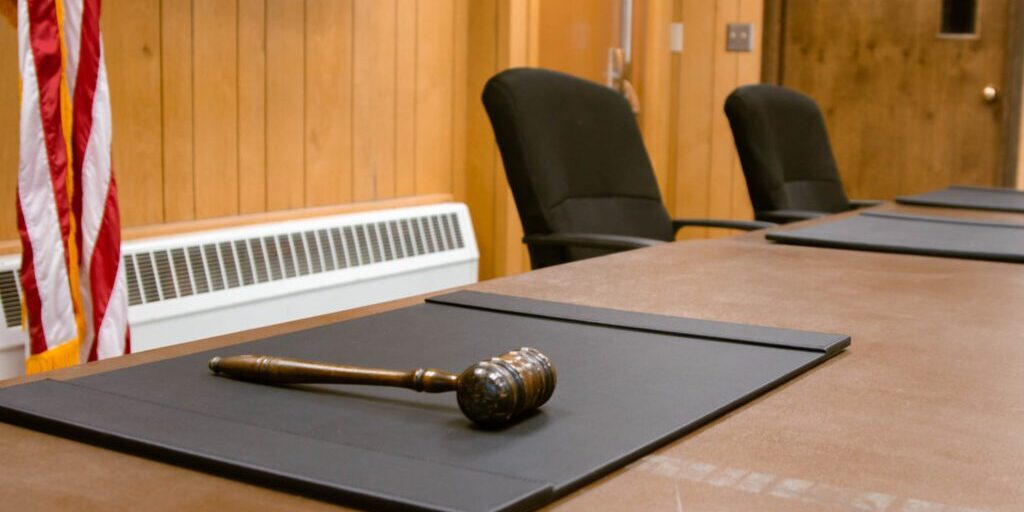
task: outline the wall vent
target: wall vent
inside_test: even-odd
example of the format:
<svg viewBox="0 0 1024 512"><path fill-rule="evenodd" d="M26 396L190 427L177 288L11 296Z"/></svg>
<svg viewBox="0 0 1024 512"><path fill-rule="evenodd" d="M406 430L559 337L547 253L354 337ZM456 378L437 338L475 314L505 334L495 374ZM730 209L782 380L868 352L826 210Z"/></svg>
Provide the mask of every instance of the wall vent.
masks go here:
<svg viewBox="0 0 1024 512"><path fill-rule="evenodd" d="M242 287L256 286L265 283L345 270L350 267L373 265L465 248L460 224L454 212L311 230L300 230L269 236L240 238L205 244L137 252L125 251L124 258L130 306L147 304ZM0 293L3 293L4 281L0 276ZM15 322L20 324L20 308Z"/></svg>
<svg viewBox="0 0 1024 512"><path fill-rule="evenodd" d="M20 328L22 319L22 312L20 300L20 296L21 290L17 270L4 270L0 272L0 301L2 301L2 307L7 328Z"/></svg>
<svg viewBox="0 0 1024 512"><path fill-rule="evenodd" d="M443 204L309 219L185 234L180 236L125 242L122 248L129 300L129 317L133 331L133 347L142 350L375 303L476 282L478 253L467 209L460 203ZM14 351L20 362L24 336L21 327L20 285L17 274L21 256L0 257L0 300L7 329L0 331L0 359ZM1 360L0 379L11 374Z"/></svg>

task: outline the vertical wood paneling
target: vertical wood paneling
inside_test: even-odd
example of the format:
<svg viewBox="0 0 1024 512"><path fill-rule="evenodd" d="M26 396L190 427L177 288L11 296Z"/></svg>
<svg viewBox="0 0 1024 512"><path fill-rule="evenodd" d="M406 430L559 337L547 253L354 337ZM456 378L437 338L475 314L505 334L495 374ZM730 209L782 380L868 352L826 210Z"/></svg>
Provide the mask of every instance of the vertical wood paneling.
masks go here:
<svg viewBox="0 0 1024 512"><path fill-rule="evenodd" d="M496 243L493 229L495 214L494 210L495 168L497 150L490 124L483 106L478 100L470 102L467 111L467 130L466 183L467 194L466 201L472 216L481 259L479 267L481 279L488 279L495 276L494 262L496 250ZM467 63L468 61L467 86L471 96L482 93L486 81L497 71L498 0L474 0L470 5L469 14Z"/></svg>
<svg viewBox="0 0 1024 512"><path fill-rule="evenodd" d="M686 28L684 50L680 57L680 69L677 118L677 152L674 213L680 217L706 217L708 213L708 191L710 187L711 151L710 136L715 108L713 101L713 80L715 65L715 37L716 29L715 2L702 2L682 1L681 20ZM703 228L687 228L680 231L682 238L701 238L706 236L707 230Z"/></svg>
<svg viewBox="0 0 1024 512"><path fill-rule="evenodd" d="M671 203L668 186L670 170L669 156L672 143L670 129L672 113L670 108L671 96L671 55L669 45L670 30L673 8L673 0L650 0L645 3L642 11L644 27L642 49L634 55L633 76L640 79L637 85L641 103L641 111L638 119L652 164L654 168L659 188L667 205Z"/></svg>
<svg viewBox="0 0 1024 512"><path fill-rule="evenodd" d="M734 159L731 174L732 187L731 192L731 218L753 219L753 210L748 193L745 178L742 171L742 166L737 155ZM754 52L737 54L737 74L735 87L761 82L762 45L760 38L755 37ZM739 0L739 6L738 21L750 23L759 28L763 26L763 0ZM730 137L732 141L731 129L728 129Z"/></svg>
<svg viewBox="0 0 1024 512"><path fill-rule="evenodd" d="M193 36L194 154L195 218L205 218L238 214L238 169L237 18L237 6L235 1L225 0L213 2L195 2L193 14Z"/></svg>
<svg viewBox="0 0 1024 512"><path fill-rule="evenodd" d="M620 46L620 0L560 0L539 3L540 11L537 15L538 51L539 66L572 74L603 84L608 80L607 73L608 49Z"/></svg>
<svg viewBox="0 0 1024 512"><path fill-rule="evenodd" d="M164 215L158 222L175 222L195 219L193 120L192 5L190 0L162 0L160 20L161 26L161 79L160 90L162 102L163 205ZM119 182L119 196L134 194L135 190L127 183ZM122 211L122 223L140 223L131 217L131 212ZM113 119L114 131L118 129L121 118L115 115ZM108 5L104 10L104 26L112 8ZM123 71L130 72L134 64L125 62ZM108 72L113 71L108 63Z"/></svg>
<svg viewBox="0 0 1024 512"><path fill-rule="evenodd" d="M528 258L524 257L525 249L521 241L523 232L514 200L508 186L500 155L495 151L493 168L494 178L494 213L493 224L495 248L494 261L494 272L496 276L511 275L529 270ZM530 58L540 55L529 46L539 41L539 37L535 32L539 26L540 15L537 11L540 7L539 2L531 1L499 0L497 15L498 24L497 59L497 71L507 68L536 65Z"/></svg>
<svg viewBox="0 0 1024 512"><path fill-rule="evenodd" d="M395 85L395 192L396 196L410 196L416 193L415 151L409 148L415 148L416 120L416 49L418 37L417 30L417 11L419 7L417 0L397 0L396 19L396 55L394 75Z"/></svg>
<svg viewBox="0 0 1024 512"><path fill-rule="evenodd" d="M254 213L267 211L266 178L266 103L266 0L239 0L238 38L239 44L238 67L238 145L239 213Z"/></svg>
<svg viewBox="0 0 1024 512"><path fill-rule="evenodd" d="M708 184L708 216L712 218L727 218L731 215L732 203L732 176L737 158L730 128L722 108L726 98L737 85L737 75L738 54L725 50L727 36L726 25L738 18L739 0L716 0L714 50L715 58L713 72L711 139L711 159L710 176ZM714 237L726 236L733 233L726 230L716 229L708 229L708 236Z"/></svg>
<svg viewBox="0 0 1024 512"><path fill-rule="evenodd" d="M103 27L105 43L103 48L110 86L112 115L123 121L113 128L112 163L118 184L134 192L120 197L120 209L126 213L126 225L149 224L164 221L161 128L161 100L160 93L161 73L160 0L118 0L107 2Z"/></svg>
<svg viewBox="0 0 1024 512"><path fill-rule="evenodd" d="M353 124L359 128L354 131L353 155L355 172L353 176L353 200L365 201L380 197L393 197L395 193L395 119L396 99L395 90L397 5L395 0L355 0L354 21Z"/></svg>
<svg viewBox="0 0 1024 512"><path fill-rule="evenodd" d="M266 174L267 210L279 210L303 207L305 203L304 145L304 88L305 68L304 51L305 3L291 0L267 0L267 36L266 93L268 98L266 115L267 139Z"/></svg>
<svg viewBox="0 0 1024 512"><path fill-rule="evenodd" d="M509 52L509 60L506 67L538 67L541 53L540 23L542 12L541 0L526 0L515 9L510 17L511 27L518 33L525 34L521 37L514 37L509 41L513 51ZM505 239L506 247L509 254L504 270L506 276L526 272L531 269L528 251L522 241L524 234L516 206L509 187L506 182L504 186L508 208L505 215L507 225ZM498 167L504 173L503 164Z"/></svg>
<svg viewBox="0 0 1024 512"><path fill-rule="evenodd" d="M17 184L17 173L19 162L19 110L20 104L17 42L17 30L10 24L0 21L0 41L6 41L8 44L0 44L0 75L7 78L0 80L0 98L5 98L0 104L0 168L0 200L9 202L0 210L0 239L6 240L18 238L14 203Z"/></svg>
<svg viewBox="0 0 1024 512"><path fill-rule="evenodd" d="M353 5L351 0L307 0L305 36L306 51L305 110L305 205L310 206L338 204L352 201L352 52Z"/></svg>
<svg viewBox="0 0 1024 512"><path fill-rule="evenodd" d="M669 94L670 98L666 106L669 112L668 143L668 174L664 199L666 207L673 218L681 217L677 208L679 202L676 196L678 190L679 172L680 167L679 162L680 153L679 148L679 131L682 124L679 113L682 101L681 94L681 51L673 51L668 63L670 70ZM672 0L671 19L673 23L682 23L683 9L682 0ZM680 238L683 234L677 231L676 238Z"/></svg>
<svg viewBox="0 0 1024 512"><path fill-rule="evenodd" d="M761 78L764 83L778 85L782 84L782 48L784 33L784 13L786 0L762 0L763 5L761 9L762 17L762 36L758 38L755 32L755 40L760 42L760 50L763 57Z"/></svg>
<svg viewBox="0 0 1024 512"><path fill-rule="evenodd" d="M456 201L465 201L466 193L466 151L467 109L470 103L480 96L474 91L468 91L467 87L468 73L468 41L469 0L455 0L455 9L453 29L453 44L454 48L453 65L453 90L452 109L453 113L452 142L452 164L451 191Z"/></svg>
<svg viewBox="0 0 1024 512"><path fill-rule="evenodd" d="M417 12L416 85L416 133L415 138L416 194L422 194L451 191L454 84L454 0L435 0L430 3L428 8L420 8Z"/></svg>

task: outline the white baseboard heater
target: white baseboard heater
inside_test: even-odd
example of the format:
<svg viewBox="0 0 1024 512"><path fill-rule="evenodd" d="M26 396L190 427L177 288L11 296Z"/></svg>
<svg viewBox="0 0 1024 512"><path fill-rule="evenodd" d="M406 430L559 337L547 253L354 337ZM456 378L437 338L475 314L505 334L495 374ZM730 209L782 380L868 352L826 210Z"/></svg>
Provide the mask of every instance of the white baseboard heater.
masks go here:
<svg viewBox="0 0 1024 512"><path fill-rule="evenodd" d="M133 352L141 351L387 301L477 282L479 255L468 210L462 203L443 204L321 217L191 233L175 236L123 242L122 250L129 293L129 311ZM20 285L17 275L21 256L0 257L0 299L6 328L0 329L0 379L23 374L26 333L21 329Z"/></svg>

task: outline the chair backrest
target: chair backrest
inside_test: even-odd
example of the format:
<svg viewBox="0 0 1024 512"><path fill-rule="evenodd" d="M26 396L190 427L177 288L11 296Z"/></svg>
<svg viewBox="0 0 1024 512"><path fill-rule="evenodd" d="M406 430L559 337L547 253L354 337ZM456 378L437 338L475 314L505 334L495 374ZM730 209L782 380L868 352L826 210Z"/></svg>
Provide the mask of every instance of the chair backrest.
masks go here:
<svg viewBox="0 0 1024 512"><path fill-rule="evenodd" d="M541 69L520 68L502 71L488 81L483 92L483 102L490 118L525 234L574 233L594 233L644 237L668 241L673 238L671 220L662 202L655 177L634 116L626 99L610 88L562 73ZM536 268L592 256L605 251L530 246L531 264Z"/></svg>
<svg viewBox="0 0 1024 512"><path fill-rule="evenodd" d="M730 123L755 212L789 209L834 213L850 209L850 204L840 180L823 117L816 103L810 97L787 88L769 85L748 85L736 89L726 100L725 111Z"/></svg>

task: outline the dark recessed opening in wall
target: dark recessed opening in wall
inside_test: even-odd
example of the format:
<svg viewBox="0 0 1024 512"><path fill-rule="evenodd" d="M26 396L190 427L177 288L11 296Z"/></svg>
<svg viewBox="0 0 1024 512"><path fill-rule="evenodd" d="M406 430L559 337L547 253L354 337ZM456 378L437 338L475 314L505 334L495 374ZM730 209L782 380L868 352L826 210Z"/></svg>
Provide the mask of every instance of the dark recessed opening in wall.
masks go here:
<svg viewBox="0 0 1024 512"><path fill-rule="evenodd" d="M942 5L942 12L940 36L967 36L976 34L976 26L977 0L943 0Z"/></svg>

